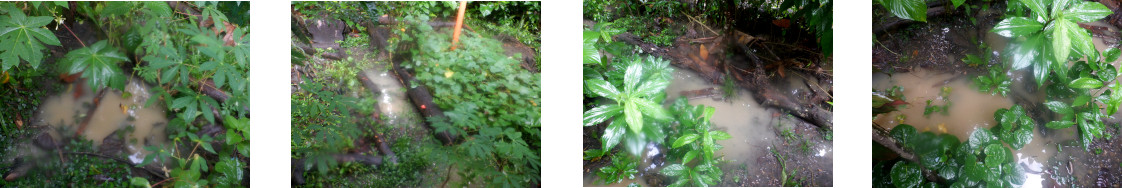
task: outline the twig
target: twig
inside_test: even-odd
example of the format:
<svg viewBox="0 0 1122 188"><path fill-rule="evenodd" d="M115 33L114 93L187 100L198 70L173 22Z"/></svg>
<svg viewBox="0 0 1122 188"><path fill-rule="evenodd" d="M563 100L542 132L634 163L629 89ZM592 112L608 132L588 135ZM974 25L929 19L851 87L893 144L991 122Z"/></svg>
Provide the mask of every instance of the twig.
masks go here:
<svg viewBox="0 0 1122 188"><path fill-rule="evenodd" d="M692 16L683 12L681 12L682 14L687 16L690 20L695 22L702 26L706 29L711 32L715 35L720 35L718 34L720 33L716 32L709 27L702 23Z"/></svg>
<svg viewBox="0 0 1122 188"><path fill-rule="evenodd" d="M80 44L84 47L86 47L86 46L82 40L77 36L76 35L66 24L60 23L58 24L61 25L66 29L74 36L76 40L78 40Z"/></svg>
<svg viewBox="0 0 1122 188"><path fill-rule="evenodd" d="M450 173L451 167L455 164L450 164L446 169L446 178L444 182L443 182L441 187L447 187L447 183L448 183L451 177L451 171Z"/></svg>

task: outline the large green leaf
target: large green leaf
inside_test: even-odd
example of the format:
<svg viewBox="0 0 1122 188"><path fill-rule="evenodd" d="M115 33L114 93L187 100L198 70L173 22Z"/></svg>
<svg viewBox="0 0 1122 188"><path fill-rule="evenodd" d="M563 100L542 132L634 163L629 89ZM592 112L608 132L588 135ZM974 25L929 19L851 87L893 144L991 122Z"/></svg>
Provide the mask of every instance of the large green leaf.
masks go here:
<svg viewBox="0 0 1122 188"><path fill-rule="evenodd" d="M679 164L674 164L663 167L664 168L659 171L660 174L673 177L680 176L684 174L688 173L689 169L685 165Z"/></svg>
<svg viewBox="0 0 1122 188"><path fill-rule="evenodd" d="M1103 86L1103 83L1099 80L1087 77L1082 77L1072 81L1068 84L1069 87L1076 88L1098 88Z"/></svg>
<svg viewBox="0 0 1122 188"><path fill-rule="evenodd" d="M618 115L623 112L623 107L619 105L615 104L609 104L605 105L601 105L589 110L584 113L584 126L592 126L598 124Z"/></svg>
<svg viewBox="0 0 1122 188"><path fill-rule="evenodd" d="M599 50L596 46L597 40L598 42L599 37L598 37L600 33L592 31L585 31L583 38L583 64L602 64L601 59L602 57Z"/></svg>
<svg viewBox="0 0 1122 188"><path fill-rule="evenodd" d="M916 129L910 125L904 124L900 124L893 128L890 132L890 136L894 138L898 142L904 143L905 146L910 145L911 140L917 133Z"/></svg>
<svg viewBox="0 0 1122 188"><path fill-rule="evenodd" d="M649 96L653 96L661 92L670 84L670 80L663 80L649 79L644 82L634 91L632 91L636 94L632 96L639 96L644 97Z"/></svg>
<svg viewBox="0 0 1122 188"><path fill-rule="evenodd" d="M1061 28L1067 29L1068 40L1070 38L1071 46L1075 51L1082 55L1087 57L1087 59L1098 60L1099 53L1092 42L1091 34L1085 29L1081 27L1077 24L1073 22L1064 20L1062 21L1056 21L1057 24L1064 24L1065 26Z"/></svg>
<svg viewBox="0 0 1122 188"><path fill-rule="evenodd" d="M896 187L903 188L918 187L923 181L922 173L919 167L913 164L906 162L897 162L892 168L890 172L891 176L892 182Z"/></svg>
<svg viewBox="0 0 1122 188"><path fill-rule="evenodd" d="M1076 1L1072 6L1065 10L1063 14L1063 18L1073 22L1085 23L1086 22L1094 22L1107 16L1113 12L1111 10L1101 3L1089 1Z"/></svg>
<svg viewBox="0 0 1122 188"><path fill-rule="evenodd" d="M27 17L22 11L10 5L7 10L9 17L0 19L0 38L0 61L3 61L1 71L5 71L13 66L17 65L21 59L27 61L32 68L37 68L44 56L42 51L46 48L42 44L59 46L60 42L53 34L53 33L43 27L53 21L52 17L46 16L35 16Z"/></svg>
<svg viewBox="0 0 1122 188"><path fill-rule="evenodd" d="M732 137L729 134L721 131L710 131L709 133L712 138L716 140L722 140L729 139Z"/></svg>
<svg viewBox="0 0 1122 188"><path fill-rule="evenodd" d="M702 136L699 136L701 135L689 133L691 134L685 134L680 137L674 141L673 145L672 143L672 148L676 148L692 143Z"/></svg>
<svg viewBox="0 0 1122 188"><path fill-rule="evenodd" d="M1048 18L1048 12L1046 12L1047 4L1044 2L1047 1L1051 2L1051 0L1021 0L1020 2L1030 9L1032 12L1038 14L1043 17Z"/></svg>
<svg viewBox="0 0 1122 188"><path fill-rule="evenodd" d="M1001 145L1003 144L996 143L987 145L984 149L986 156L985 162L987 166L994 167L1003 164L1007 161L1006 157L1008 152L1006 148Z"/></svg>
<svg viewBox="0 0 1122 188"><path fill-rule="evenodd" d="M978 148L985 144L991 143L995 140L992 133L987 129L979 128L974 130L971 134L968 139L968 145L972 148Z"/></svg>
<svg viewBox="0 0 1122 188"><path fill-rule="evenodd" d="M880 3L887 9L896 16L901 18L914 20L922 22L926 22L927 4L922 0L879 0Z"/></svg>
<svg viewBox="0 0 1122 188"><path fill-rule="evenodd" d="M1076 123L1069 121L1064 120L1066 121L1052 121L1048 123L1045 125L1047 128L1054 129L1061 129L1070 127Z"/></svg>
<svg viewBox="0 0 1122 188"><path fill-rule="evenodd" d="M629 95L635 97L639 95L634 92L636 87L643 77L643 66L639 63L634 63L629 65L625 72L624 79L624 89L623 91Z"/></svg>
<svg viewBox="0 0 1122 188"><path fill-rule="evenodd" d="M1056 62L1067 62L1069 56L1071 51L1072 43L1072 39L1070 34L1071 29L1067 27L1070 27L1070 21L1064 20L1055 20L1054 24L1054 28L1052 30L1052 42L1053 56Z"/></svg>
<svg viewBox="0 0 1122 188"><path fill-rule="evenodd" d="M1104 62L1109 63L1116 61L1122 51L1121 51L1117 48L1109 48L1104 51L1103 52Z"/></svg>
<svg viewBox="0 0 1122 188"><path fill-rule="evenodd" d="M601 138L602 146L601 150L605 152L610 152L612 148L619 143L622 139L626 131L626 127L623 121L613 120L605 130L604 134Z"/></svg>
<svg viewBox="0 0 1122 188"><path fill-rule="evenodd" d="M1013 37L1030 35L1039 32L1043 29L1044 25L1034 20L1030 19L1026 17L1012 17L1003 20L993 27L992 33L993 32L1005 37Z"/></svg>
<svg viewBox="0 0 1122 188"><path fill-rule="evenodd" d="M662 106L650 100L646 99L637 98L633 98L632 100L643 115L659 120L669 120L671 117Z"/></svg>
<svg viewBox="0 0 1122 188"><path fill-rule="evenodd" d="M70 62L70 67L67 69L69 73L73 74L81 72L83 78L87 79L91 87L98 88L109 86L119 90L123 90L125 80L125 76L118 66L120 62L129 61L126 57L119 53L116 48L108 46L107 41L103 40L96 43L88 47L69 52L66 56L66 60Z"/></svg>
<svg viewBox="0 0 1122 188"><path fill-rule="evenodd" d="M625 118L629 128L634 132L640 132L644 124L642 114L638 108L639 108L635 102L628 101L624 103L624 112Z"/></svg>
<svg viewBox="0 0 1122 188"><path fill-rule="evenodd" d="M585 84L587 89L593 93L600 96L611 99L615 100L618 102L623 102L620 99L620 91L614 86L608 82L602 79L588 79L590 80L585 80Z"/></svg>
<svg viewBox="0 0 1122 188"><path fill-rule="evenodd" d="M1060 101L1049 101L1043 104L1046 106L1046 107L1054 112L1062 114L1072 114L1073 112L1070 106L1067 105L1067 104Z"/></svg>

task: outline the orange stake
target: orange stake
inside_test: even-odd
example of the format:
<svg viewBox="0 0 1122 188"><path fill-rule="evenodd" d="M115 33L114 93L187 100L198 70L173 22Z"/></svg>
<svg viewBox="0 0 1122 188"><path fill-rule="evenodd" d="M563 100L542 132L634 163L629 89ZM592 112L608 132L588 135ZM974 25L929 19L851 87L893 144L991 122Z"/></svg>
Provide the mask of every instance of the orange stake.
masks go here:
<svg viewBox="0 0 1122 188"><path fill-rule="evenodd" d="M461 33L461 29L463 25L463 21L465 16L466 6L467 1L461 1L459 5L456 22L454 30L451 48L451 50L455 50L458 42L459 37Z"/></svg>

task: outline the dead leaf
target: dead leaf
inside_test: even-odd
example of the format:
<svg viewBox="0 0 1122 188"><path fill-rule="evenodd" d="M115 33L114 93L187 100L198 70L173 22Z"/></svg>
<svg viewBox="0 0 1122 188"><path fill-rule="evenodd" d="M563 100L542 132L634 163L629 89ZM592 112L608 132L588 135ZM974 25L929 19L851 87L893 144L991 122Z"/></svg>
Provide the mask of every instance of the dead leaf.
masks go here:
<svg viewBox="0 0 1122 188"><path fill-rule="evenodd" d="M790 20L788 19L780 19L778 20L773 20L773 24L780 27L784 28L788 28L790 25Z"/></svg>
<svg viewBox="0 0 1122 188"><path fill-rule="evenodd" d="M17 115L17 120L15 121L17 126L17 128L22 129L23 122L22 120L22 116L18 114Z"/></svg>
<svg viewBox="0 0 1122 188"><path fill-rule="evenodd" d="M2 77L4 78L0 79L0 84L7 83L9 82L10 78L9 74L5 71L3 72L2 73Z"/></svg>
<svg viewBox="0 0 1122 188"><path fill-rule="evenodd" d="M127 116L127 113L128 107L122 104L119 104L119 106L122 112L122 114L126 114Z"/></svg>
<svg viewBox="0 0 1122 188"><path fill-rule="evenodd" d="M704 44L702 44L699 51L701 59L704 60L708 60L709 53Z"/></svg>

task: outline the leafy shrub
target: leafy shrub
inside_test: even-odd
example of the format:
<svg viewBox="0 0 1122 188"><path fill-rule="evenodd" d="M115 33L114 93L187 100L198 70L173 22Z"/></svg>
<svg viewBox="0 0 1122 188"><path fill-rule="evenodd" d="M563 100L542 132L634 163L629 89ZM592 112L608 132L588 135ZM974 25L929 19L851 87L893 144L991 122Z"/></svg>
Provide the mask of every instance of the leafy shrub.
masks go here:
<svg viewBox="0 0 1122 188"><path fill-rule="evenodd" d="M669 165L660 170L661 174L678 177L670 186L709 186L720 182L723 172L719 167L719 160L714 159L714 153L724 147L714 142L718 140L724 140L732 137L723 131L711 130L713 124L709 121L716 109L700 105L696 106L688 105L687 100L683 97L676 100L672 107L677 115L676 119L678 123L677 129L671 147L672 156L680 157L680 163ZM698 158L697 162L691 168L689 164Z"/></svg>
<svg viewBox="0 0 1122 188"><path fill-rule="evenodd" d="M976 186L997 187L1013 187L1023 184L1025 180L1023 176L1024 168L1015 163L1013 154L1003 143L1012 145L999 135L1006 129L997 127L990 129L979 128L973 131L966 143L961 143L956 136L945 134L935 134L930 132L918 133L914 127L905 124L901 124L891 130L889 134L906 148L915 152L920 164L907 161L897 161L889 162L891 169L886 172L881 163L882 168L874 168L874 177L886 177L890 179L879 183L888 183L892 185L880 185L875 187L887 186L904 187L933 186L968 187ZM934 173L938 178L945 179L946 186L925 179L924 170L928 170ZM1032 125L1025 128L1009 128L1019 130L1027 129L1031 132ZM996 112L1003 114L1007 111L1003 109ZM1015 111L1020 108L1015 107L1011 111ZM999 132L996 136L993 131Z"/></svg>
<svg viewBox="0 0 1122 188"><path fill-rule="evenodd" d="M418 17L408 16L404 18L408 28L401 34L403 43L414 47L407 51L412 60L403 63L402 67L411 68L416 74L417 84L408 87L425 87L432 91L434 101L441 109L445 109L446 120L430 119L437 131L449 131L464 135L476 134L457 147L465 158L453 161L466 167L468 172L489 180L496 185L518 185L540 181L540 102L540 74L530 72L521 68L521 54L512 57L505 55L499 41L487 38L466 31L461 37L456 50L450 50L450 35L436 32L426 23L429 18L423 15Z"/></svg>
<svg viewBox="0 0 1122 188"><path fill-rule="evenodd" d="M1046 127L1057 130L1079 124L1081 140L1086 150L1093 140L1104 136L1102 118L1107 117L1102 112L1113 115L1122 102L1122 94L1117 94L1118 89L1122 89L1117 82L1107 86L1118 77L1118 69L1109 63L1118 59L1119 50L1112 48L1100 54L1094 46L1089 32L1076 24L1096 21L1110 14L1111 10L1097 2L1036 0L1020 2L1024 7L1030 10L1028 17L1017 15L1004 19L994 27L993 32L1006 37L1014 37L1019 38L1006 51L1012 62L1011 69L1019 69L1033 67L1033 76L1039 87L1050 81L1054 83L1046 87L1051 100L1044 104L1052 111L1064 115L1061 119L1047 123ZM1067 64L1074 59L1084 59L1083 61ZM1105 107L1091 100L1101 102ZM1092 92L1104 89L1104 92Z"/></svg>

